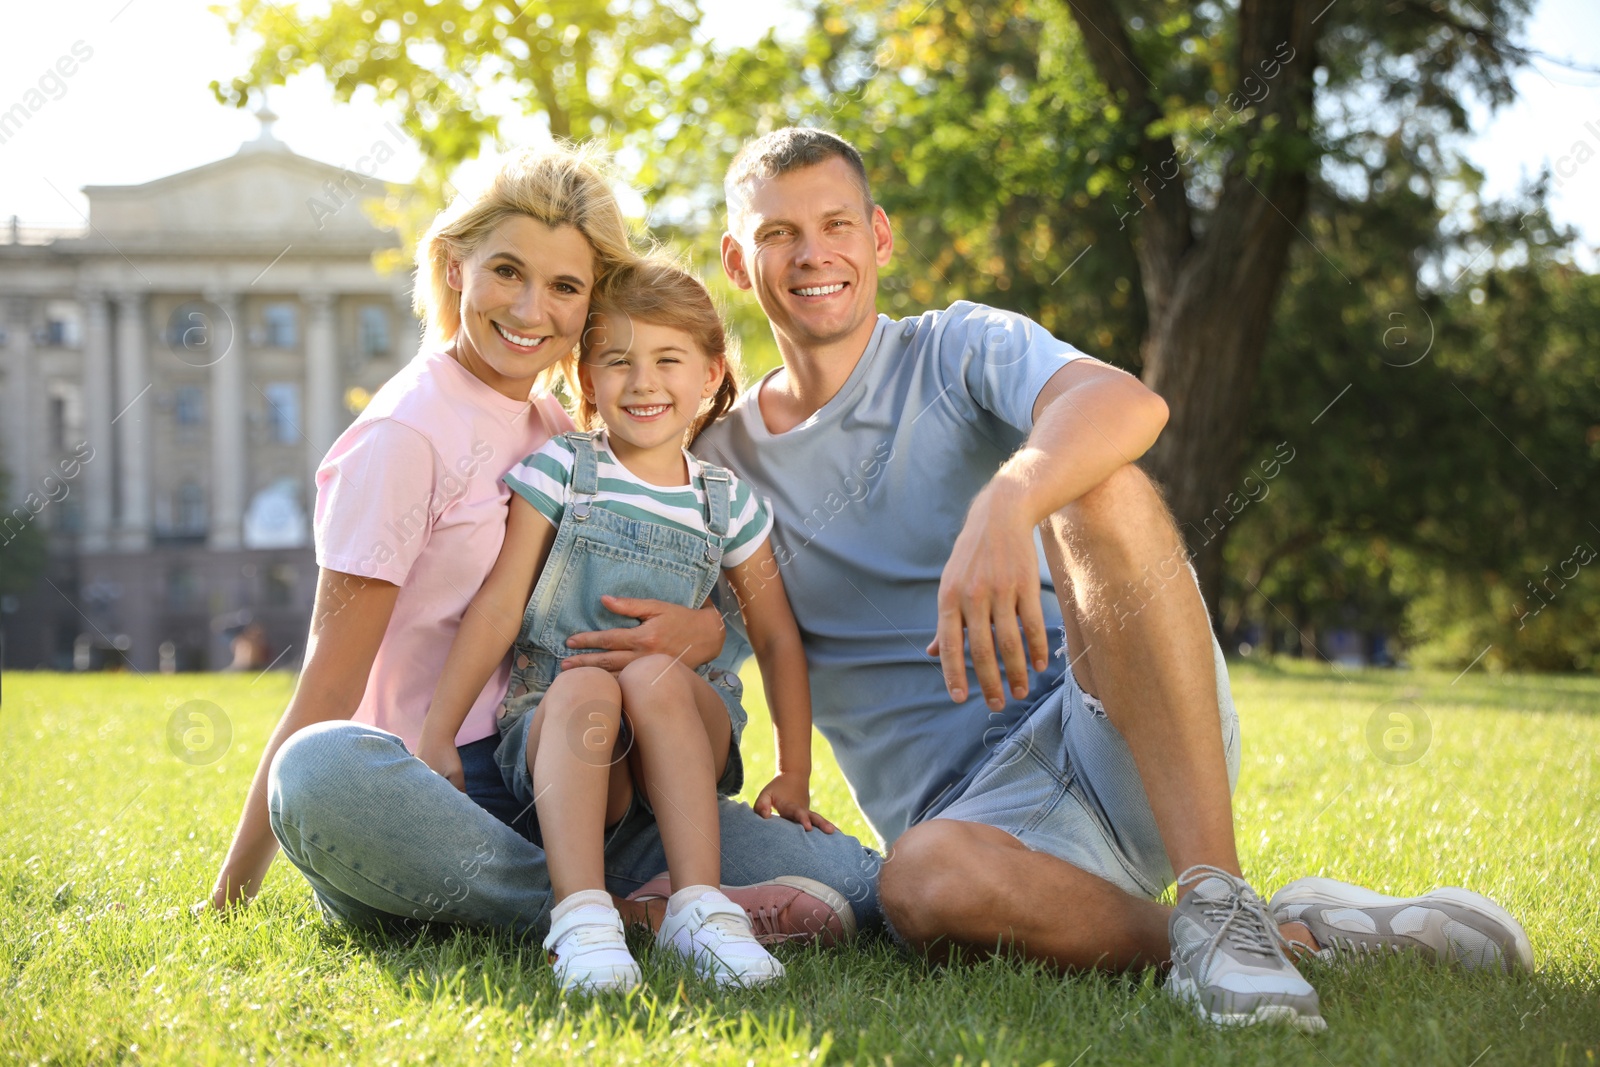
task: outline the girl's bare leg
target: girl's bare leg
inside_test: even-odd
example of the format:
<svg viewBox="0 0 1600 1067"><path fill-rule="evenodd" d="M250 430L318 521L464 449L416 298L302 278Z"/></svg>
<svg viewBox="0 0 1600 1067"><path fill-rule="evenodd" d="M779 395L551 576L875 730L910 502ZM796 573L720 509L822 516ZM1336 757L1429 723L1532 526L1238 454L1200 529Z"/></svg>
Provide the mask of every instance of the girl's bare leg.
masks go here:
<svg viewBox="0 0 1600 1067"><path fill-rule="evenodd" d="M726 766L731 740L731 727L725 706L707 681L672 657L654 654L634 661L619 674L623 708L635 738L628 760L634 776L651 802L660 832L674 891L690 885L718 885L722 874L716 783Z"/></svg>
<svg viewBox="0 0 1600 1067"><path fill-rule="evenodd" d="M536 720L529 732L526 757L533 784L538 817L555 900L560 901L576 891L605 889L603 849L605 826L624 814L632 786L627 767L613 753L620 726L622 693L617 680L605 670L589 667L563 672L555 678L538 707Z"/></svg>

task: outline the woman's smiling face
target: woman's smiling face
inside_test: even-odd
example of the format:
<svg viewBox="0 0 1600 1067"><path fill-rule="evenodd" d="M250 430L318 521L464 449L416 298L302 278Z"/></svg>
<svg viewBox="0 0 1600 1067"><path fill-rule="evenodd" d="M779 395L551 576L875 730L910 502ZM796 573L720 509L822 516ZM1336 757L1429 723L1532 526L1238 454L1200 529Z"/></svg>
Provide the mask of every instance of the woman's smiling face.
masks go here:
<svg viewBox="0 0 1600 1067"><path fill-rule="evenodd" d="M500 223L473 252L462 259L449 261L447 282L461 294L460 325L450 353L479 379L510 399L527 400L538 376L575 348L586 322L595 269L593 247L576 227L566 224L552 227L526 215L512 215Z"/></svg>

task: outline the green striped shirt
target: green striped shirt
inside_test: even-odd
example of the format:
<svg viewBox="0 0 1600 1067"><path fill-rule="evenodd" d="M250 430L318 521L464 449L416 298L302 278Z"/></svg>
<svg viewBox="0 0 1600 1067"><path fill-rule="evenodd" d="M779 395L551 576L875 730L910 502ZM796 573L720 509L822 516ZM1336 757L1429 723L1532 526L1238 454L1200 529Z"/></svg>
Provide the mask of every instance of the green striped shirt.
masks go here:
<svg viewBox="0 0 1600 1067"><path fill-rule="evenodd" d="M700 462L686 452L690 483L682 486L658 486L643 481L626 468L612 453L605 433L598 438L603 447L597 455L598 493L593 503L625 518L656 523L703 537L710 537L705 522L706 496ZM511 468L503 478L507 486L534 506L553 526L559 527L566 506L572 499L573 444L560 435ZM732 568L746 561L768 537L772 527L770 511L745 482L730 473L730 529L721 540L723 568Z"/></svg>

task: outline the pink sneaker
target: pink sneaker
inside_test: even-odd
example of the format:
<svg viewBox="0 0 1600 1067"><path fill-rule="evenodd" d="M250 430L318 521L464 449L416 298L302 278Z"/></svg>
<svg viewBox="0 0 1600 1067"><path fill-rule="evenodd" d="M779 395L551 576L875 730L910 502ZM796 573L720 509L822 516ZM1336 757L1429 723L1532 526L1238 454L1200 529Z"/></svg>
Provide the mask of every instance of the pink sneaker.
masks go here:
<svg viewBox="0 0 1600 1067"><path fill-rule="evenodd" d="M827 948L854 939L856 927L853 911L844 897L823 883L799 876L781 876L747 886L721 886L722 893L742 908L750 920L758 942L765 947L788 943L808 944L814 941ZM669 874L663 873L645 884L626 898L634 902L665 901L671 894Z"/></svg>

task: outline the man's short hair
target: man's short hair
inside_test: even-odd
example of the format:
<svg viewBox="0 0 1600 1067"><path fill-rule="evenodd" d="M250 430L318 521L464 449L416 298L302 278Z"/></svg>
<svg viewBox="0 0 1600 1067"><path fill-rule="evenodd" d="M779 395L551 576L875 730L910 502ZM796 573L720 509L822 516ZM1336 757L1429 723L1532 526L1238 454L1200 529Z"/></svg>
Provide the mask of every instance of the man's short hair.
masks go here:
<svg viewBox="0 0 1600 1067"><path fill-rule="evenodd" d="M786 127L767 134L743 147L731 163L724 181L730 228L745 199L745 191L757 181L770 179L788 172L824 163L831 158L843 159L854 174L869 212L874 204L863 159L858 150L847 141L827 131L812 127Z"/></svg>

